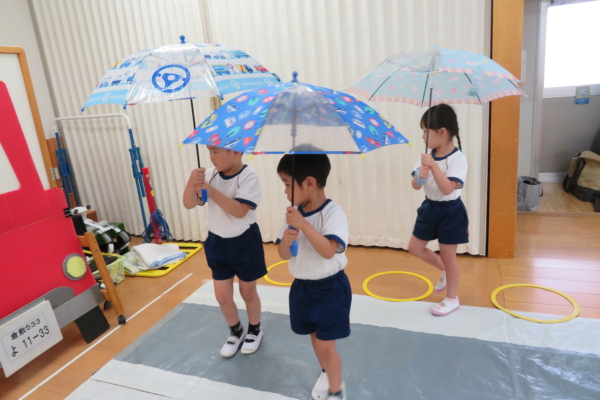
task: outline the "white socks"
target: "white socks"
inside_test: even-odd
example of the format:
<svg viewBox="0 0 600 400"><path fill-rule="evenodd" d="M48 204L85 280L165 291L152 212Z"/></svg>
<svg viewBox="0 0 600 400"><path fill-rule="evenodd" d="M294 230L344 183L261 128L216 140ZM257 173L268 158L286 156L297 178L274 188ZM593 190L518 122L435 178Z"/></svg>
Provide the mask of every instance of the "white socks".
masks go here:
<svg viewBox="0 0 600 400"><path fill-rule="evenodd" d="M443 271L440 277L438 282L435 286L434 289L436 293L440 292L446 289L446 273L447 272Z"/></svg>

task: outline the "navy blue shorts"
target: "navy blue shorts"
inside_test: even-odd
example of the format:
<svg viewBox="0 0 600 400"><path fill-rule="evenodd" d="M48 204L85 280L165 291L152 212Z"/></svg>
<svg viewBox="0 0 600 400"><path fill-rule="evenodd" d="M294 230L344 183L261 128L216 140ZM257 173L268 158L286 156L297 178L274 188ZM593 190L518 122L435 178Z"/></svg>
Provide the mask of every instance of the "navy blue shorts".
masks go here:
<svg viewBox="0 0 600 400"><path fill-rule="evenodd" d="M440 244L452 245L468 243L468 227L469 223L466 209L461 199L447 201L434 201L426 199L418 210L418 214L413 233L416 238L426 241L438 240Z"/></svg>
<svg viewBox="0 0 600 400"><path fill-rule="evenodd" d="M237 276L241 281L250 282L257 280L267 274L262 238L258 224L253 223L245 232L239 236L231 238L223 238L210 232L204 244L204 246L207 262L212 271L212 276L214 280L226 280Z"/></svg>
<svg viewBox="0 0 600 400"><path fill-rule="evenodd" d="M316 337L320 340L336 340L350 336L350 310L352 298L351 287L347 276L343 269L334 275L320 280L309 280L295 279L292 284L289 295L291 330L297 334L304 335L316 332Z"/></svg>

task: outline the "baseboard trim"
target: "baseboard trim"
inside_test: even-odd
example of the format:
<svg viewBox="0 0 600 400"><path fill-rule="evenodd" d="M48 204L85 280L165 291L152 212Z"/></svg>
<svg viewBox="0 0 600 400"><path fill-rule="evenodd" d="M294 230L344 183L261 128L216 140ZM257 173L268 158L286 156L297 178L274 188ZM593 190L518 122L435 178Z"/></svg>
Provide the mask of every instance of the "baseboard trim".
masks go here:
<svg viewBox="0 0 600 400"><path fill-rule="evenodd" d="M562 172L563 173L539 173L539 178L537 179L541 182L561 182L565 179L566 173Z"/></svg>
<svg viewBox="0 0 600 400"><path fill-rule="evenodd" d="M561 217L600 217L600 213L596 212L586 212L574 213L566 212L536 211L534 212L530 211L517 211L518 216L522 214L525 215L550 216Z"/></svg>

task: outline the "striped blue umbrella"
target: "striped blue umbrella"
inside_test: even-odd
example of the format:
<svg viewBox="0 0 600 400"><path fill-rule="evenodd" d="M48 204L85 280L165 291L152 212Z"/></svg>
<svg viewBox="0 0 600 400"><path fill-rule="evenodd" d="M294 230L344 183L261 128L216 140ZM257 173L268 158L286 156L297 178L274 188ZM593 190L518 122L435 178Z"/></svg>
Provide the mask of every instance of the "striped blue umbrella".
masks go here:
<svg viewBox="0 0 600 400"><path fill-rule="evenodd" d="M83 109L93 105L112 103L121 104L124 108L128 105L205 97L221 97L227 94L278 84L278 78L245 52L234 48L218 44L193 44L185 42L185 37L181 35L181 43L138 52L128 56L116 63L100 80L85 103Z"/></svg>

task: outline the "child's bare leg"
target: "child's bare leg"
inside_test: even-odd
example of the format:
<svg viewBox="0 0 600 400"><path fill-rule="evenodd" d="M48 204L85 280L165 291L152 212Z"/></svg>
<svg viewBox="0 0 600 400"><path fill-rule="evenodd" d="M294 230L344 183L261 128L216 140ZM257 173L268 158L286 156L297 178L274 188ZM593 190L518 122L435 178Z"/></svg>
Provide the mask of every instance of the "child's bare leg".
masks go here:
<svg viewBox="0 0 600 400"><path fill-rule="evenodd" d="M334 340L327 341L323 341L316 338L316 333L312 333L311 336L312 345L318 360L321 366L327 373L329 384L329 393L338 393L341 389L342 378L341 375L342 370L341 359L337 351Z"/></svg>
<svg viewBox="0 0 600 400"><path fill-rule="evenodd" d="M257 291L256 285L256 281L246 282L239 280L239 287L241 296L245 302L249 319L249 323L253 325L257 325L260 323L261 313L261 301Z"/></svg>
<svg viewBox="0 0 600 400"><path fill-rule="evenodd" d="M440 244L440 250L441 260L445 268L446 273L447 291L447 297L451 299L456 298L460 277L460 269L457 263L456 256L456 252L458 245L448 245Z"/></svg>
<svg viewBox="0 0 600 400"><path fill-rule="evenodd" d="M215 292L215 295L228 326L235 326L240 321L237 307L233 299L233 284L234 278L224 280L213 280Z"/></svg>
<svg viewBox="0 0 600 400"><path fill-rule="evenodd" d="M410 240L408 248L409 253L415 256L433 266L443 271L445 270L445 265L440 257L434 252L426 247L429 241L424 241L417 238L413 235Z"/></svg>

